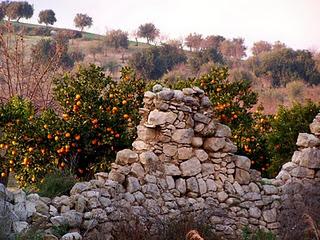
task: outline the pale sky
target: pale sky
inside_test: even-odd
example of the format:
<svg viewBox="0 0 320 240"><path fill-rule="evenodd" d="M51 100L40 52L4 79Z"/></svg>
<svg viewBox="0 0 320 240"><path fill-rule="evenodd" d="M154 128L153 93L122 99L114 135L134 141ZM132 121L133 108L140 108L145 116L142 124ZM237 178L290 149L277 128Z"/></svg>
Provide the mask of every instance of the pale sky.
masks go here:
<svg viewBox="0 0 320 240"><path fill-rule="evenodd" d="M39 10L50 9L55 10L57 21L54 26L59 27L74 28L73 20L76 13L86 13L93 18L93 26L87 31L103 34L108 30L115 29L121 29L130 32L137 29L139 25L148 22L154 23L161 33L172 38L179 38L187 36L191 32L197 32L205 36L210 35L221 35L227 38L241 37L245 39L246 46L251 47L253 42L263 40L273 42L279 40L296 49L320 49L320 0L29 0L28 2L34 5L35 11L34 17L30 21L20 20L26 22L37 23Z"/></svg>

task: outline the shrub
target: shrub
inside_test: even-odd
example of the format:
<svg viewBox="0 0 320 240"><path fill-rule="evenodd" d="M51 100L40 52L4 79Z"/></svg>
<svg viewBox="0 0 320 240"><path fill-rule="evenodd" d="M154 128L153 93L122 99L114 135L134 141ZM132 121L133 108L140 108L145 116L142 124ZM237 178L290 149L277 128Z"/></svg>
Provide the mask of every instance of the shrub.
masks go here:
<svg viewBox="0 0 320 240"><path fill-rule="evenodd" d="M243 230L242 235L242 239L245 240L277 240L276 235L269 231L267 232L261 229L256 230L254 231L250 231L250 229L246 227Z"/></svg>
<svg viewBox="0 0 320 240"><path fill-rule="evenodd" d="M51 173L50 173L44 177L43 181L37 184L38 189L39 189L38 193L40 196L52 198L56 196L67 195L69 194L69 192L76 182L76 178L72 175L65 172L59 171L55 171Z"/></svg>
<svg viewBox="0 0 320 240"><path fill-rule="evenodd" d="M107 170L110 163L115 157L117 151L130 146L135 137L136 131L135 127L141 119L138 110L142 103L144 87L144 82L136 78L131 69L123 68L121 80L117 83L105 76L101 68L92 65L86 68L81 66L75 73L65 75L55 81L55 96L60 105L59 116L52 110L46 110L38 114L31 102L18 97L13 98L7 103L0 105L0 127L3 133L0 138L0 147L5 153L5 157L1 160L0 169L1 176L5 177L9 171L14 171L17 179L21 187L39 182L50 172L58 168L62 170L68 170L80 176L90 177L95 170Z"/></svg>
<svg viewBox="0 0 320 240"><path fill-rule="evenodd" d="M291 160L291 158L296 148L296 141L299 133L309 132L309 125L320 110L320 105L309 101L305 104L296 103L290 108L280 107L274 117L270 122L272 130L266 135L267 141L267 148L270 154L271 162L268 172L270 176L275 176L280 169L283 164Z"/></svg>

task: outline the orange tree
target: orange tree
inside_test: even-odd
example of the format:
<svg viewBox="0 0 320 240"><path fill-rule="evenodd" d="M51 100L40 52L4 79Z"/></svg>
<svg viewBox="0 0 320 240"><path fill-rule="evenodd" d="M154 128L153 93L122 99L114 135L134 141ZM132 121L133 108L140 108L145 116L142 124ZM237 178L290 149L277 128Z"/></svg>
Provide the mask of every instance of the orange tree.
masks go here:
<svg viewBox="0 0 320 240"><path fill-rule="evenodd" d="M43 127L42 123L46 122L46 126L51 126L54 130L59 124L59 119L52 110L44 111L39 115L35 115L35 109L31 102L18 97L14 97L6 103L0 106L0 127L2 133L0 137L0 147L1 153L0 170L2 179L6 179L8 173L14 171L16 174L17 179L23 187L28 183L35 183L39 178L39 176L44 176L47 172L52 170L57 160L55 155L51 150L55 147L48 143L46 131Z"/></svg>
<svg viewBox="0 0 320 240"><path fill-rule="evenodd" d="M121 72L122 76L118 83L105 76L101 68L91 64L88 68L80 67L75 74L66 74L55 81L55 85L54 92L56 99L61 105L61 116L63 120L58 132L52 136L52 141L59 142L56 151L59 157L59 166L63 168L67 167L76 171L78 175L90 175L90 170L105 169L114 158L117 151L130 146L135 136L136 131L134 127L139 123L139 117L138 110L142 103L144 87L144 82L136 78L134 72L129 68L123 68Z"/></svg>
<svg viewBox="0 0 320 240"><path fill-rule="evenodd" d="M31 102L15 96L6 103L0 105L0 146L1 150L0 161L0 176L4 181L10 171L14 171L20 186L25 186L42 181L46 174L58 168L76 175L90 177L94 170L107 170L110 163L114 159L116 151L130 146L136 134L135 127L139 121L138 110L142 103L144 87L144 82L136 78L134 72L128 68L122 68L122 76L119 82L113 81L110 77L106 77L99 67L92 65L88 67L81 67L74 73L69 73L55 80L54 96L60 105L59 111L46 110L38 114Z"/></svg>

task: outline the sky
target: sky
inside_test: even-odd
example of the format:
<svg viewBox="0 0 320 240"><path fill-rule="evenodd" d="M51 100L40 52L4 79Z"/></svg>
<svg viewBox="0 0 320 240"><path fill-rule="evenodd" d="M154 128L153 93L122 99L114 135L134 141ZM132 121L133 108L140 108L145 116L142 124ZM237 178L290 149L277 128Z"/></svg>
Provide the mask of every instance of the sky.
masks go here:
<svg viewBox="0 0 320 240"><path fill-rule="evenodd" d="M200 33L204 36L211 35L221 35L227 38L243 37L246 45L249 49L255 41L264 40L272 43L278 40L295 49L320 50L320 0L27 0L34 5L35 13L33 19L20 21L32 23L37 23L39 10L52 9L56 14L57 21L54 26L75 29L73 21L74 17L77 13L85 13L93 18L93 26L87 31L103 34L108 30L121 29L130 33L138 28L142 24L152 21L159 30L161 34L170 38L182 38L193 32Z"/></svg>

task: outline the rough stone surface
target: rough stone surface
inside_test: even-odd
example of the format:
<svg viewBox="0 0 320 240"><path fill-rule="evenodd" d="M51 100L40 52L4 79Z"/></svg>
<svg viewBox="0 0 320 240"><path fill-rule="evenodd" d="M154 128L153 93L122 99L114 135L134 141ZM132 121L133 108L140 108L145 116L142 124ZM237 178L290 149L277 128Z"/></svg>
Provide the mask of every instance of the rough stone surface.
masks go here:
<svg viewBox="0 0 320 240"><path fill-rule="evenodd" d="M191 159L186 161L180 164L180 168L181 170L182 176L194 176L201 172L201 164L199 160L200 159L194 158Z"/></svg>
<svg viewBox="0 0 320 240"><path fill-rule="evenodd" d="M210 227L219 234L223 234L228 239L239 239L244 225L254 229L260 228L270 231L277 232L280 226L279 217L283 201L287 199L289 193L294 191L295 204L301 204L300 186L320 181L320 162L318 138L320 134L320 113L310 126L312 134L300 134L297 141L298 147L290 162L283 165L276 179L262 179L259 171L251 169L250 158L235 155L236 147L231 140L231 129L213 119L214 114L208 97L204 95L204 91L198 88L191 88L180 90L171 90L156 84L152 92L146 92L144 96L144 108L139 109L142 116L140 124L137 128L138 136L132 145L134 150L126 149L118 152L115 163L111 164L110 173L97 173L92 181L76 183L70 192L70 196L61 196L51 199L32 194L27 195L21 190L12 192L6 189L0 183L0 204L5 203L11 215L13 223L12 230L19 231L40 222L44 223L46 232L50 233L50 227L68 224L71 231L61 239L98 239L99 234L105 239L115 239L114 234L118 223L123 221L129 225L133 223L129 219L139 219L147 223L150 232L155 231L155 223L161 219L173 220L178 215L193 212L210 215L204 217L210 221ZM289 184L296 184L294 189L290 191ZM80 233L87 233L83 237Z"/></svg>

